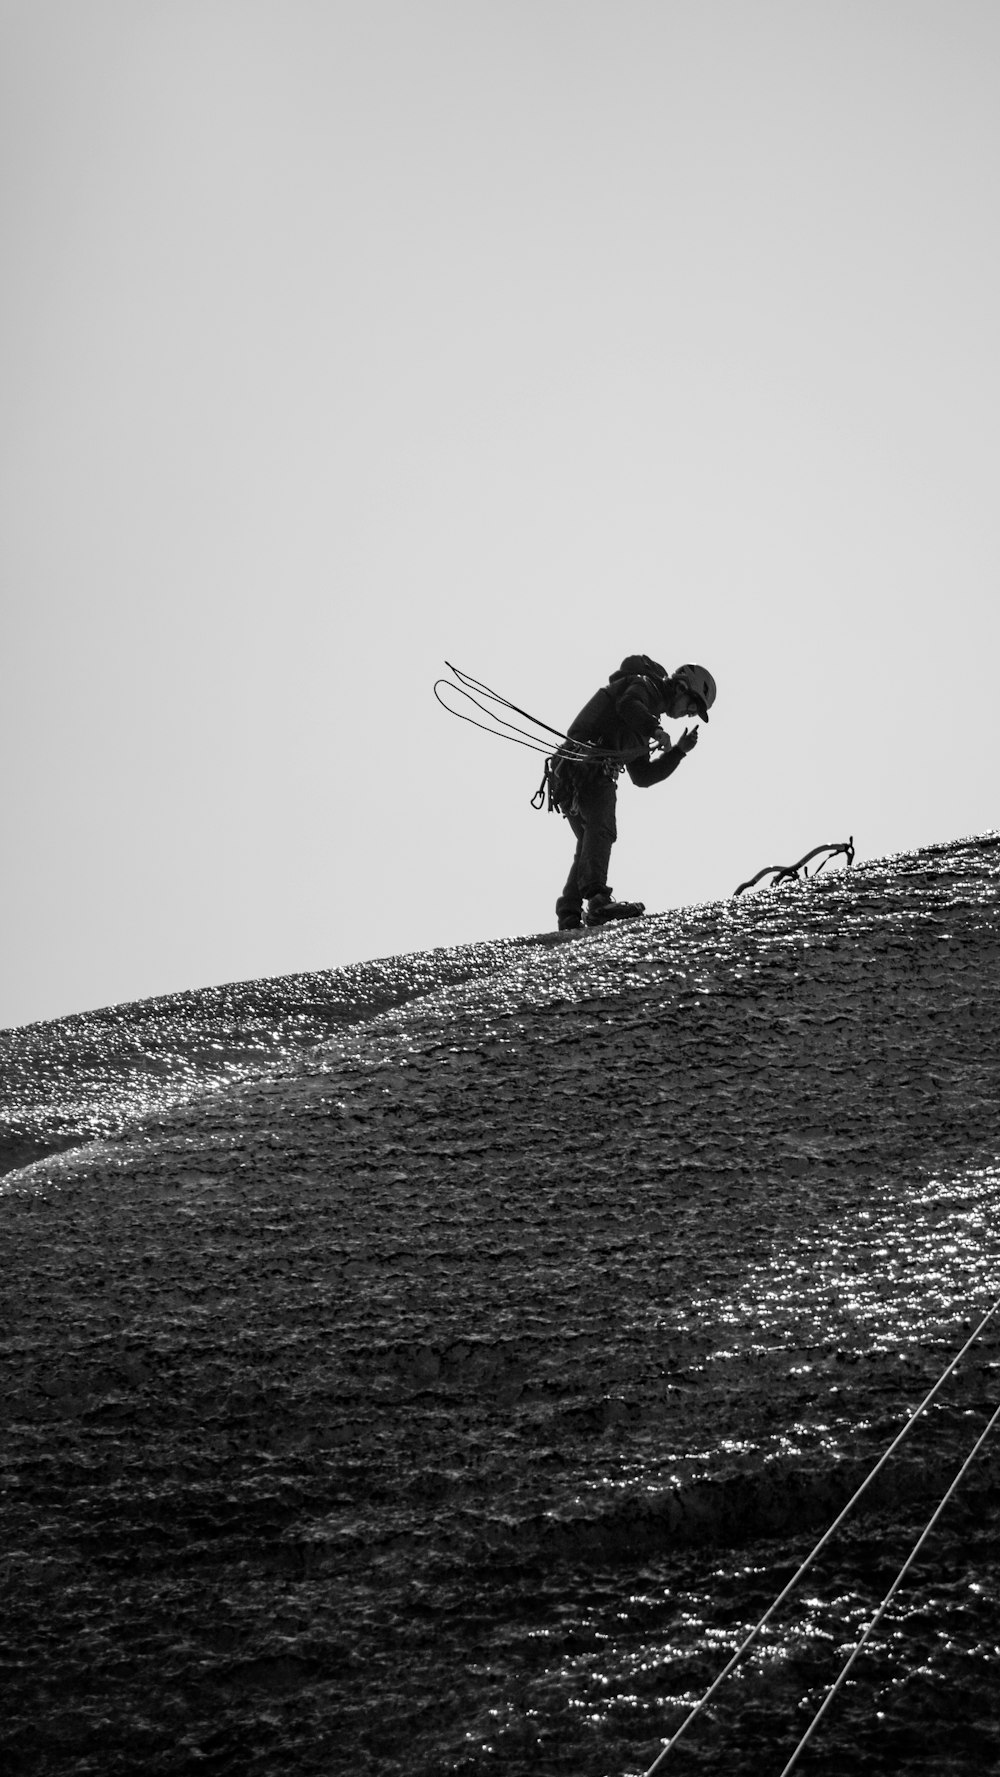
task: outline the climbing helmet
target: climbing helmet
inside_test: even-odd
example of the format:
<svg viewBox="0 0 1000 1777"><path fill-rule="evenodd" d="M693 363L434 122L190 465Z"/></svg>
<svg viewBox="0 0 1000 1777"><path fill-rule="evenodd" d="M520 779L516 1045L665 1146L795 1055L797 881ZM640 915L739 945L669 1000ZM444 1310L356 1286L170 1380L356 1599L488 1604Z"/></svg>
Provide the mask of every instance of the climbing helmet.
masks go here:
<svg viewBox="0 0 1000 1777"><path fill-rule="evenodd" d="M686 664L677 669L673 676L675 680L683 684L697 707L697 712L703 721L707 723L709 719L708 712L715 701L717 692L716 683L711 673L703 666L695 664Z"/></svg>

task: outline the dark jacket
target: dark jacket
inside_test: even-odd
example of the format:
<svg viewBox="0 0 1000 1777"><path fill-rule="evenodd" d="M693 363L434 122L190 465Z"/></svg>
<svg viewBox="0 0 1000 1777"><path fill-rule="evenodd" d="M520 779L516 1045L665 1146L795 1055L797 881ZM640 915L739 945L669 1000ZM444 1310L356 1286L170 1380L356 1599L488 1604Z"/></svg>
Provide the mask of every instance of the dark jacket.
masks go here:
<svg viewBox="0 0 1000 1777"><path fill-rule="evenodd" d="M680 764L685 753L670 747L654 759L650 755L650 739L659 729L659 717L665 710L665 702L655 679L647 675L614 680L596 693L583 708L568 729L568 736L619 754L633 783L640 787L649 787L665 780Z"/></svg>

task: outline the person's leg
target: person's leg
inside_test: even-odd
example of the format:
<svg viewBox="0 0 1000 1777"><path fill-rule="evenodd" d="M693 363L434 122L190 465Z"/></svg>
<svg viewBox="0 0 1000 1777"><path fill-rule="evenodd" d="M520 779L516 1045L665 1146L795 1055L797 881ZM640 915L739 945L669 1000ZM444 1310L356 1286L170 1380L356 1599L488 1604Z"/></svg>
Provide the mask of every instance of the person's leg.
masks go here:
<svg viewBox="0 0 1000 1777"><path fill-rule="evenodd" d="M613 779L601 776L580 801L585 827L577 869L578 885L588 907L583 922L588 926L600 925L610 920L636 918L644 912L644 904L637 902L615 902L607 880L611 852L617 836L616 819L616 785Z"/></svg>
<svg viewBox="0 0 1000 1777"><path fill-rule="evenodd" d="M617 837L616 814L616 785L613 779L602 773L578 795L583 830L578 849L577 876L579 890L584 900L607 892L607 878L612 849Z"/></svg>
<svg viewBox="0 0 1000 1777"><path fill-rule="evenodd" d="M556 913L560 929L573 929L582 923L582 898L579 882L579 864L585 828L583 822L573 814L566 817L576 840L574 858L564 887L556 903Z"/></svg>

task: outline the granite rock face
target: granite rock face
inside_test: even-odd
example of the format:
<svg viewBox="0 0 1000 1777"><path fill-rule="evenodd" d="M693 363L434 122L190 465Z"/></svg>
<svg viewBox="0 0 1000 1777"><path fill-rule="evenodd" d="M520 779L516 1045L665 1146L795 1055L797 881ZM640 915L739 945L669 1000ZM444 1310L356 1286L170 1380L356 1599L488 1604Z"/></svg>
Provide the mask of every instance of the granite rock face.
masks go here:
<svg viewBox="0 0 1000 1777"><path fill-rule="evenodd" d="M9 1162L41 1153L1 1182L5 1712L0 1745L11 1772L621 1773L641 1771L1000 1296L1000 839L987 835L750 897L553 941L498 943L159 1001L3 1035ZM994 1316L760 1646L663 1768L779 1769L998 1400L1000 1337ZM996 1458L989 1446L965 1480L886 1632L809 1751L809 1771L979 1771L1000 1762L995 1676L1000 1623Z"/></svg>

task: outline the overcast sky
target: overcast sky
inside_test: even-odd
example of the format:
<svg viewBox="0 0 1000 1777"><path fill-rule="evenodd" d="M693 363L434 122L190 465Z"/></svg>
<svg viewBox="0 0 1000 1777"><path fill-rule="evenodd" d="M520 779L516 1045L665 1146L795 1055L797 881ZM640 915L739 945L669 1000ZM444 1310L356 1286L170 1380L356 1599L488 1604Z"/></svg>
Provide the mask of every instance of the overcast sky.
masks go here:
<svg viewBox="0 0 1000 1777"><path fill-rule="evenodd" d="M0 534L5 666L0 1023L6 1025L227 980L313 969L433 945L547 929L573 845L564 822L529 808L542 762L444 716L430 690L446 656L561 728L628 651L710 666L720 698L695 753L664 787L621 791L613 887L658 909L722 896L760 867L852 833L863 858L997 826L1000 509L1000 7L991 0L0 0Z"/></svg>

